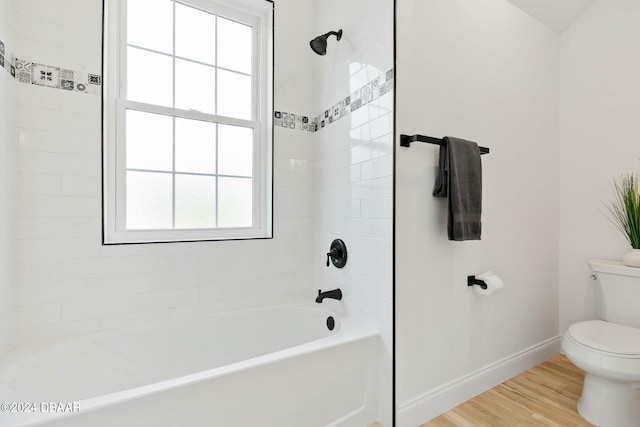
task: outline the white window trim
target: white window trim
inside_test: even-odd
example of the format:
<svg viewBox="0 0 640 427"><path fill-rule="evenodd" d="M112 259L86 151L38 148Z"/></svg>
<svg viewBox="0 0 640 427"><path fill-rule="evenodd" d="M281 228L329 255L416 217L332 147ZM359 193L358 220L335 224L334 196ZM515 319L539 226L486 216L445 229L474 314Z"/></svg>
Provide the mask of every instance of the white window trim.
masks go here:
<svg viewBox="0 0 640 427"><path fill-rule="evenodd" d="M126 19L124 15L124 0L105 0L103 75L103 244L197 241L268 238L272 238L272 194L273 136L272 82L273 48L272 43L273 5L270 1L250 0L236 0L232 3L218 0L186 0L180 2L244 23L253 21L254 40L259 58L253 61L252 76L258 76L259 82L254 77L254 109L251 121L219 116L191 110L181 110L131 101L124 99L125 85L118 77L126 72ZM252 128L254 132L254 169L253 173L254 195L253 211L254 226L239 228L150 230L125 230L126 194L124 190L126 173L124 150L124 117L127 109L166 114L173 116Z"/></svg>

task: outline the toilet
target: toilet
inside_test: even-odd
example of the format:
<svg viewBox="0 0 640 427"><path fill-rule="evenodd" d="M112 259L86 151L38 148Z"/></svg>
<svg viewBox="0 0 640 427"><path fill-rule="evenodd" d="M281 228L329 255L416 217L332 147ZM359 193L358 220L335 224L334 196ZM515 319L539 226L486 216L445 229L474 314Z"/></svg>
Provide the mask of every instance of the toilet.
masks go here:
<svg viewBox="0 0 640 427"><path fill-rule="evenodd" d="M569 360L585 372L583 391L578 403L578 411L583 418L598 427L640 427L640 268L628 267L617 261L601 260L590 260L589 263L598 280L599 315L601 320L592 320L576 323L570 326L563 339L562 344L563 351Z"/></svg>

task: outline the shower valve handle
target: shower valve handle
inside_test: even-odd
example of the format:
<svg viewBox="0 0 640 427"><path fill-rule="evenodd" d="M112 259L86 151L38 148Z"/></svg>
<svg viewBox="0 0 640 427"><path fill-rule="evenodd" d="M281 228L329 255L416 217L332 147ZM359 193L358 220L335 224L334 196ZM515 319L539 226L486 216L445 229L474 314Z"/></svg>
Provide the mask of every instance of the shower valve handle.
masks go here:
<svg viewBox="0 0 640 427"><path fill-rule="evenodd" d="M327 257L326 266L329 267L330 265L330 258L335 257L339 257L338 250L335 248L331 248L330 252L327 253Z"/></svg>
<svg viewBox="0 0 640 427"><path fill-rule="evenodd" d="M327 267L330 267L330 260L336 268L343 268L347 261L347 249L345 243L340 239L336 239L331 243L330 250L327 254L327 264L326 262Z"/></svg>

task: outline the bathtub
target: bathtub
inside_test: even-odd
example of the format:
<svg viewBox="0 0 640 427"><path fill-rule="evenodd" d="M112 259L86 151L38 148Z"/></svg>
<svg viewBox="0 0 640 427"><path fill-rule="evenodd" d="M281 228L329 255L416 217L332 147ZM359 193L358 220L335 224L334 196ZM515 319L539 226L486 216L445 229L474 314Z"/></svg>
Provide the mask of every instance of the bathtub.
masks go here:
<svg viewBox="0 0 640 427"><path fill-rule="evenodd" d="M0 426L207 426L234 427L263 426L269 427L364 426L374 422L376 413L377 353L379 340L377 332L349 325L321 306L284 306L212 316L195 320L172 321L150 327L98 333L48 346L5 362L0 368ZM335 320L333 331L327 325L329 316Z"/></svg>

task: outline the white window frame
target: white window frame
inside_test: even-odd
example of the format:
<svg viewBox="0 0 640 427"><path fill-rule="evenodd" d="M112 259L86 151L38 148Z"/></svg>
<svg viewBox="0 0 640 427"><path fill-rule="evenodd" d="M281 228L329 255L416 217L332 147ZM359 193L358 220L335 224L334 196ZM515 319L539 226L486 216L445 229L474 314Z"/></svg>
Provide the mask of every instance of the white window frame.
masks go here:
<svg viewBox="0 0 640 427"><path fill-rule="evenodd" d="M273 73L273 2L265 0L175 0L181 3L251 26L253 30L255 51L252 73L253 86L252 90L253 108L251 120L246 120L209 114L193 110L183 110L126 100L126 0L104 0L103 69L103 244L166 242L272 238L273 116L272 97ZM254 143L253 180L253 226L236 228L139 230L126 230L126 194L125 117L127 109L215 123L253 128Z"/></svg>

